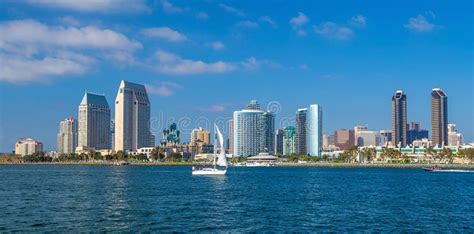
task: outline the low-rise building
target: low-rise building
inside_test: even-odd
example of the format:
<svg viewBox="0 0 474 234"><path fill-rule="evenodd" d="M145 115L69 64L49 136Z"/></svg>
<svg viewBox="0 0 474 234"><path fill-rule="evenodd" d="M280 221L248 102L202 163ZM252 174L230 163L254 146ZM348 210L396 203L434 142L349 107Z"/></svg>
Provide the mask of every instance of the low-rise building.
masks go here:
<svg viewBox="0 0 474 234"><path fill-rule="evenodd" d="M31 138L27 138L25 139L21 139L16 142L15 147L15 154L23 156L28 155L30 155L34 153L38 153L43 152L43 146L42 142L40 142Z"/></svg>

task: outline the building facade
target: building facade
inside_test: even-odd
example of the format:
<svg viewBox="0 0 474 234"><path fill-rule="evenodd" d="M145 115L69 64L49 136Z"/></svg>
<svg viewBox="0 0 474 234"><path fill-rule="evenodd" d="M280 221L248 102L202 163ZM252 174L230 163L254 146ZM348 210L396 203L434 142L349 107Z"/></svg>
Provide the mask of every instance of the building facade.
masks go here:
<svg viewBox="0 0 474 234"><path fill-rule="evenodd" d="M322 107L317 104L313 104L309 106L307 111L306 122L306 134L307 154L310 156L321 156L322 147L323 115Z"/></svg>
<svg viewBox="0 0 474 234"><path fill-rule="evenodd" d="M97 150L104 149L109 149L111 146L110 124L111 114L109 106L104 95L95 94L86 92L79 106L78 121L78 147L87 148L93 148Z"/></svg>
<svg viewBox="0 0 474 234"><path fill-rule="evenodd" d="M407 133L408 135L407 126L407 99L405 94L399 89L392 97L392 140L394 145L397 146L399 145L404 146L407 144Z"/></svg>
<svg viewBox="0 0 474 234"><path fill-rule="evenodd" d="M340 130L336 130L334 136L335 134L335 145L341 150L346 150L354 146L355 144L355 139L354 132L353 130L341 129Z"/></svg>
<svg viewBox="0 0 474 234"><path fill-rule="evenodd" d="M177 129L177 124L175 123L171 123L173 124L170 124L169 128L163 130L163 137L160 143L161 146L167 146L176 145L180 144L181 140L180 135L180 130Z"/></svg>
<svg viewBox="0 0 474 234"><path fill-rule="evenodd" d="M362 131L358 131L357 138L356 137L357 146L362 147L364 146L369 147L383 146L384 141L383 141L379 132L377 131L371 131L366 130Z"/></svg>
<svg viewBox="0 0 474 234"><path fill-rule="evenodd" d="M27 138L25 139L21 139L16 142L15 147L15 154L23 156L28 155L30 155L34 153L38 153L43 152L43 145L42 143L31 138Z"/></svg>
<svg viewBox="0 0 474 234"><path fill-rule="evenodd" d="M296 128L292 126L288 126L283 130L284 134L283 141L283 155L288 155L295 154L297 150L296 147Z"/></svg>
<svg viewBox="0 0 474 234"><path fill-rule="evenodd" d="M307 112L307 108L302 108L297 110L296 115L296 153L306 155L307 151L306 146L307 148L306 141L306 126Z"/></svg>
<svg viewBox="0 0 474 234"><path fill-rule="evenodd" d="M448 131L447 127L448 123L448 99L446 93L442 90L438 88L434 88L431 93L431 112L432 134L432 144L435 146L443 146L448 145Z"/></svg>
<svg viewBox="0 0 474 234"><path fill-rule="evenodd" d="M456 125L454 124L448 124L448 146L460 146L464 145L463 137L461 133L457 132Z"/></svg>
<svg viewBox="0 0 474 234"><path fill-rule="evenodd" d="M234 156L252 156L262 152L268 152L272 153L274 148L274 114L261 110L259 104L253 99L244 110L233 112L233 152Z"/></svg>
<svg viewBox="0 0 474 234"><path fill-rule="evenodd" d="M229 134L228 151L229 153L233 153L234 151L234 122L232 118L229 121Z"/></svg>
<svg viewBox="0 0 474 234"><path fill-rule="evenodd" d="M205 144L210 144L210 132L200 127L201 128L195 129L194 128L191 132L191 136L190 140L192 144L193 143L201 142Z"/></svg>
<svg viewBox="0 0 474 234"><path fill-rule="evenodd" d="M62 154L69 154L74 153L78 143L78 125L77 121L72 117L70 117L60 122L59 127L59 132L57 136L57 153Z"/></svg>
<svg viewBox="0 0 474 234"><path fill-rule="evenodd" d="M144 85L136 84L122 80L119 87L115 102L115 151L136 151L136 149L150 146L150 102Z"/></svg>
<svg viewBox="0 0 474 234"><path fill-rule="evenodd" d="M283 129L277 129L275 132L274 152L274 153L279 155L283 155L283 151L284 145L283 147L284 138L284 134L285 134Z"/></svg>
<svg viewBox="0 0 474 234"><path fill-rule="evenodd" d="M421 129L421 124L418 122L411 122L409 126L407 144L409 145L413 144L413 141L418 140L424 139L428 139L429 138L429 134L428 130L425 130Z"/></svg>

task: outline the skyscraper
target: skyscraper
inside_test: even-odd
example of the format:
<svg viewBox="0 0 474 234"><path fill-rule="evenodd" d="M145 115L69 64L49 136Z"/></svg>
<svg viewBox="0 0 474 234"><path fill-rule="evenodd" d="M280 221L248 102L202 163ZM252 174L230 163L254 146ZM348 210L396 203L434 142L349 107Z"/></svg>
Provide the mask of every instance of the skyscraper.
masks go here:
<svg viewBox="0 0 474 234"><path fill-rule="evenodd" d="M314 104L309 106L307 110L306 121L306 141L307 149L306 151L308 155L313 156L320 156L322 149L322 137L323 117L322 108L319 104Z"/></svg>
<svg viewBox="0 0 474 234"><path fill-rule="evenodd" d="M421 124L418 122L411 122L409 125L407 140L407 144L411 144L416 140L428 139L429 137L429 135L428 130L425 130L421 129Z"/></svg>
<svg viewBox="0 0 474 234"><path fill-rule="evenodd" d="M197 128L199 129L193 129L191 132L191 140L190 138L191 143L194 143L201 142L205 144L210 144L210 133L209 131L202 128Z"/></svg>
<svg viewBox="0 0 474 234"><path fill-rule="evenodd" d="M232 118L229 121L229 144L228 142L229 153L233 153L234 151L234 122Z"/></svg>
<svg viewBox="0 0 474 234"><path fill-rule="evenodd" d="M233 154L236 156L248 156L257 155L258 153L266 151L273 152L274 131L274 114L261 110L259 104L253 99L244 110L233 112Z"/></svg>
<svg viewBox="0 0 474 234"><path fill-rule="evenodd" d="M341 129L336 131L335 132L335 145L341 150L346 150L354 146L355 142L354 132L353 130Z"/></svg>
<svg viewBox="0 0 474 234"><path fill-rule="evenodd" d="M282 129L277 129L275 132L274 153L276 154L283 155L283 151L284 145L283 147L284 141L284 130Z"/></svg>
<svg viewBox="0 0 474 234"><path fill-rule="evenodd" d="M443 146L448 145L448 133L447 129L448 121L448 102L446 93L439 88L434 88L431 93L431 109L432 115L431 113L432 133L432 144L434 145Z"/></svg>
<svg viewBox="0 0 474 234"><path fill-rule="evenodd" d="M111 147L110 124L111 115L110 114L110 108L104 95L95 94L86 92L79 106L78 123L78 147L83 147L99 149L108 149Z"/></svg>
<svg viewBox="0 0 474 234"><path fill-rule="evenodd" d="M284 134L283 143L283 155L290 155L296 153L296 128L292 126L288 126L283 130Z"/></svg>
<svg viewBox="0 0 474 234"><path fill-rule="evenodd" d="M296 153L306 155L306 122L307 108L302 108L297 110L296 115Z"/></svg>
<svg viewBox="0 0 474 234"><path fill-rule="evenodd" d="M115 103L115 151L134 151L139 148L150 146L150 104L145 86L129 82L122 80L120 84Z"/></svg>
<svg viewBox="0 0 474 234"><path fill-rule="evenodd" d="M407 143L407 99L405 94L401 90L397 90L395 94L393 95L392 100L392 134L393 145L396 146L400 145L404 147Z"/></svg>
<svg viewBox="0 0 474 234"><path fill-rule="evenodd" d="M59 132L57 136L57 152L60 154L67 154L74 153L78 143L78 126L77 121L72 117L70 117L60 122L59 127Z"/></svg>

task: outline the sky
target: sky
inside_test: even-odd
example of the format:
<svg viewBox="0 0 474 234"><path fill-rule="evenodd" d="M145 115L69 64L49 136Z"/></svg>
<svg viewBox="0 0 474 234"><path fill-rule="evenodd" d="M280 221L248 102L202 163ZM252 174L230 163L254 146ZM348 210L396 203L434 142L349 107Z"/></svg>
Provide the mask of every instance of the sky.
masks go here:
<svg viewBox="0 0 474 234"><path fill-rule="evenodd" d="M152 129L158 142L162 137L161 132L170 122L176 122L183 133L182 139L187 140L191 129L200 126L208 128L212 123L230 119L233 111L241 109L252 99L258 100L262 107L277 112L276 127L293 126L296 109L319 103L323 108L324 133L332 133L335 129L351 128L355 125L367 125L370 130L391 129L391 96L399 89L407 94L408 121L421 122L422 128L431 130L430 92L435 87L441 87L448 95L449 123L455 123L467 142L474 142L473 2L469 0L451 1L446 0L424 1L333 1L244 1L103 0L68 1L64 0L35 0L13 1L0 1L0 152L11 152L17 139L29 137L42 141L46 150L55 150L60 121L70 116L77 118L78 105L86 91L103 94L112 108L120 81L125 80L146 85L151 103Z"/></svg>

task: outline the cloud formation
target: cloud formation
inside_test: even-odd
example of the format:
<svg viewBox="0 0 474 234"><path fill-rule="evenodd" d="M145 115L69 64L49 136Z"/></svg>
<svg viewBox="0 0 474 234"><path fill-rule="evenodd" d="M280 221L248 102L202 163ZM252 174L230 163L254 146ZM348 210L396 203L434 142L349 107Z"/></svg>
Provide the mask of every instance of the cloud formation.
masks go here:
<svg viewBox="0 0 474 234"><path fill-rule="evenodd" d="M278 26L271 17L267 16L263 16L259 18L259 21L262 22L266 23L272 27L275 28L279 27Z"/></svg>
<svg viewBox="0 0 474 234"><path fill-rule="evenodd" d="M154 95L157 95L163 97L168 97L174 95L174 94L177 90L182 88L182 86L176 83L172 82L161 82L157 85L152 85L148 84L144 85L146 86L147 93Z"/></svg>
<svg viewBox="0 0 474 234"><path fill-rule="evenodd" d="M355 27L364 28L366 25L366 18L362 15L355 15L357 16L353 16L349 21L349 24Z"/></svg>
<svg viewBox="0 0 474 234"><path fill-rule="evenodd" d="M183 34L178 32L168 27L157 27L155 28L149 28L142 30L143 34L149 37L155 37L159 38L164 39L170 42L181 42L186 40L188 38Z"/></svg>
<svg viewBox="0 0 474 234"><path fill-rule="evenodd" d="M259 24L253 21L247 20L243 20L245 21L240 21L236 23L236 26L240 28L249 29L257 29L259 26Z"/></svg>
<svg viewBox="0 0 474 234"><path fill-rule="evenodd" d="M222 50L226 47L225 46L222 42L218 41L214 41L211 45L211 47L215 50Z"/></svg>
<svg viewBox="0 0 474 234"><path fill-rule="evenodd" d="M157 70L162 73L166 74L175 75L184 75L207 74L212 74L225 73L233 71L237 68L232 64L221 61L209 63L200 60L196 60L184 59L179 56L178 55L161 50L158 50L155 55L158 61Z"/></svg>
<svg viewBox="0 0 474 234"><path fill-rule="evenodd" d="M83 12L99 12L106 13L129 12L150 12L151 10L145 3L143 0L82 0L78 1L74 0L28 0L27 2L32 5L42 7L53 8L57 8L76 11Z"/></svg>
<svg viewBox="0 0 474 234"><path fill-rule="evenodd" d="M218 5L220 6L218 7L222 8L225 11L232 14L236 15L240 17L245 17L245 13L242 11L238 9L228 5L222 3Z"/></svg>
<svg viewBox="0 0 474 234"><path fill-rule="evenodd" d="M165 13L182 13L188 10L187 8L184 8L177 6L174 5L167 0L161 0L161 5Z"/></svg>
<svg viewBox="0 0 474 234"><path fill-rule="evenodd" d="M417 32L430 32L434 30L436 25L432 23L431 23L422 15L418 15L418 16L410 18L407 24L404 25L404 27L412 31ZM435 14L431 12L433 15Z"/></svg>
<svg viewBox="0 0 474 234"><path fill-rule="evenodd" d="M298 12L298 15L292 18L291 18L289 22L293 29L297 34L299 36L306 36L307 34L305 30L304 31L303 26L309 22L309 18L303 13L302 12Z"/></svg>
<svg viewBox="0 0 474 234"><path fill-rule="evenodd" d="M321 36L329 39L342 40L347 40L351 39L354 33L351 29L337 24L333 22L324 22L320 24L319 25L313 26L315 33Z"/></svg>

